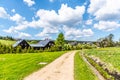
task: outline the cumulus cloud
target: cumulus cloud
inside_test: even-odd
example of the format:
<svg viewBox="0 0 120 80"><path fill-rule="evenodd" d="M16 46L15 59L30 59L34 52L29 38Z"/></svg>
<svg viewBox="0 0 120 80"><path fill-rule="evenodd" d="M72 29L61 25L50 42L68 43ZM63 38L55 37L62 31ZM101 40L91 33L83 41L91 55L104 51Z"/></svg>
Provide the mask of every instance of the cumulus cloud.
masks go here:
<svg viewBox="0 0 120 80"><path fill-rule="evenodd" d="M80 38L81 37L86 37L91 36L95 33L90 29L83 29L83 30L75 28L70 28L66 26L64 26L63 29L65 33L65 38L68 39L72 39L76 40Z"/></svg>
<svg viewBox="0 0 120 80"><path fill-rule="evenodd" d="M67 4L62 4L60 10L59 8L58 13L53 10L49 10L51 11L47 10L41 9L37 11L36 16L37 17L39 17L40 18L39 23L39 24L44 22L44 24L39 25L41 26L45 29L40 33L36 35L39 36L43 36L43 34L48 36L48 34L46 34L47 32L51 33L56 32L54 33L58 33L60 29L58 28L65 26L63 25L68 26L74 27L79 24L82 20L82 17L85 11L85 7L83 6L76 6L74 10L73 8L67 6ZM49 28L48 30L48 27L51 27ZM50 30L49 30L50 28L52 29Z"/></svg>
<svg viewBox="0 0 120 80"><path fill-rule="evenodd" d="M8 29L4 29L3 31L7 33L15 33L20 31L21 30L26 30L24 29L28 28L28 23L29 25L28 21L25 21L25 18L20 15L21 14L16 13L15 15L9 17L10 20L15 22L16 24L16 26L12 26Z"/></svg>
<svg viewBox="0 0 120 80"><path fill-rule="evenodd" d="M7 33L11 33L15 31L13 25L11 28L3 30L3 31Z"/></svg>
<svg viewBox="0 0 120 80"><path fill-rule="evenodd" d="M13 28L15 27L13 27L8 30L2 30L7 33L14 34L14 36L17 36L15 37L23 39L27 38L31 38L32 36L30 34L18 31Z"/></svg>
<svg viewBox="0 0 120 80"><path fill-rule="evenodd" d="M107 20L105 21L109 20L114 21L115 20L119 20L120 16L119 13L120 15L120 0L90 0L90 4L88 9L88 13L89 13L94 16L96 16L94 17L98 20Z"/></svg>
<svg viewBox="0 0 120 80"><path fill-rule="evenodd" d="M68 7L67 4L62 4L60 10L59 8L58 13L54 10L47 10L41 9L36 12L36 16L34 16L39 18L38 20L34 20L30 22L26 21L25 18L18 14L16 14L9 18L11 19L11 20L16 22L17 24L17 25L13 27L13 26L8 29L9 30L3 30L7 32L12 32L14 30L23 30L29 27L36 28L41 28L44 30L36 35L37 36L42 36L44 35L42 34L47 35L55 33L58 33L61 27L63 27L63 25L74 27L79 24L82 20L82 17L85 11L85 7L83 6L77 6L74 8Z"/></svg>
<svg viewBox="0 0 120 80"><path fill-rule="evenodd" d="M24 2L30 7L34 5L35 3L35 1L33 0L23 0L23 2Z"/></svg>
<svg viewBox="0 0 120 80"><path fill-rule="evenodd" d="M64 26L70 26L71 29L68 33L65 34L68 35L69 32L70 35L70 31L72 34L72 30L74 30L74 27L78 26L82 21L83 15L85 11L85 7L83 6L77 6L74 8L68 7L68 5L66 4L62 4L60 9L56 12L55 10L47 10L41 9L37 11L35 16L36 18L37 16L38 20L33 19L33 21L29 22L25 20L25 18L21 16L22 15L16 13L16 14L10 17L10 20L14 21L18 24L15 26L13 26L8 29L9 30L3 30L8 33L12 33L12 31L19 31L24 30L29 27L35 28L42 29L42 32L40 32L34 36L45 37L47 36L48 38L49 35L59 33L59 32L63 27ZM81 31L81 29L79 32L79 30L76 32L77 29L76 28L74 34L75 36L73 37L78 37L82 35L85 36L89 36L88 35L86 30ZM90 34L89 32L90 35L92 35L91 33L93 32L89 30ZM76 35L80 33L81 35ZM87 34L82 34L85 33Z"/></svg>
<svg viewBox="0 0 120 80"><path fill-rule="evenodd" d="M11 12L15 13L16 12L15 9L12 9Z"/></svg>
<svg viewBox="0 0 120 80"><path fill-rule="evenodd" d="M36 37L49 38L51 39L52 37L49 36L52 34L57 34L59 31L56 27L52 28L51 27L47 27L43 29L43 31L35 35Z"/></svg>
<svg viewBox="0 0 120 80"><path fill-rule="evenodd" d="M11 20L17 22L18 24L24 21L25 19L25 18L18 14L14 14L16 15L10 17Z"/></svg>
<svg viewBox="0 0 120 80"><path fill-rule="evenodd" d="M38 10L38 11L36 15L41 19L39 20L52 24L52 25L56 25L59 24L57 25L61 24L68 25L72 25L72 26L77 24L78 23L82 20L82 17L85 11L85 7L83 6L76 6L74 10L73 8L67 6L67 4L62 4L60 9L59 9L57 14L54 10L48 11L50 10L42 10L44 9L40 10L42 9Z"/></svg>
<svg viewBox="0 0 120 80"><path fill-rule="evenodd" d="M84 23L87 25L91 25L93 21L92 19L88 20Z"/></svg>
<svg viewBox="0 0 120 80"><path fill-rule="evenodd" d="M9 18L10 15L9 15L3 7L0 7L0 18L7 19L5 18Z"/></svg>
<svg viewBox="0 0 120 80"><path fill-rule="evenodd" d="M116 23L118 22L110 21L101 21L98 23L94 24L94 28L96 28L100 30L110 31L120 27L120 24Z"/></svg>
<svg viewBox="0 0 120 80"><path fill-rule="evenodd" d="M15 27L12 27L8 30L3 30L4 32L16 35L17 38L23 38L21 39L27 38L31 38L32 36L30 34L18 31L13 28Z"/></svg>
<svg viewBox="0 0 120 80"><path fill-rule="evenodd" d="M18 38L24 38L22 39L27 38L31 38L32 36L30 34L22 32L18 32Z"/></svg>
<svg viewBox="0 0 120 80"><path fill-rule="evenodd" d="M96 20L96 23L94 24L94 28L101 30L108 31L114 30L120 27L119 18L120 20L120 14L119 16L120 12L120 0L90 0L90 4L88 9L88 13L92 16L94 16L94 18L92 19Z"/></svg>

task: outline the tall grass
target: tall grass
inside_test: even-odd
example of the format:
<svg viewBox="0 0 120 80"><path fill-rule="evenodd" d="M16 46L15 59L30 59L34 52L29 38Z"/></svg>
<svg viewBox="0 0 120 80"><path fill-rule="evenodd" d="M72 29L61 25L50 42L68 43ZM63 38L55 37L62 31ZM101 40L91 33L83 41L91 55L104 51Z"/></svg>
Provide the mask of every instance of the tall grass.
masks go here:
<svg viewBox="0 0 120 80"><path fill-rule="evenodd" d="M85 50L84 52L89 55L93 55L100 58L103 62L107 63L107 65L108 65L110 69L114 69L114 68L120 71L120 48L114 48L116 47L112 48L101 48L97 49Z"/></svg>

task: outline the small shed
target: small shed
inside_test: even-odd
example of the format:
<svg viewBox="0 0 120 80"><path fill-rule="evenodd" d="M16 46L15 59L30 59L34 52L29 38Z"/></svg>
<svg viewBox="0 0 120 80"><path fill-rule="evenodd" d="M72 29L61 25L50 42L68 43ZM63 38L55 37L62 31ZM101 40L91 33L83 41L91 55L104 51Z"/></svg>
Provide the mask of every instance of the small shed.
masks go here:
<svg viewBox="0 0 120 80"><path fill-rule="evenodd" d="M22 49L30 47L30 45L24 40L20 40L16 42L13 46L14 48L18 46L21 46Z"/></svg>

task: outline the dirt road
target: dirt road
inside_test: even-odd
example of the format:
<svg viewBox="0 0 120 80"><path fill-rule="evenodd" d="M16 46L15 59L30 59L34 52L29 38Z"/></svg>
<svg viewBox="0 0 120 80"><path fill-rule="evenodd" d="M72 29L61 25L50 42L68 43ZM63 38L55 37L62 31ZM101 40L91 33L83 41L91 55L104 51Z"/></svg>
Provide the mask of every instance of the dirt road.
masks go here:
<svg viewBox="0 0 120 80"><path fill-rule="evenodd" d="M75 51L70 51L72 52L69 52L63 55L48 65L40 70L39 70L36 72L35 72L32 74L24 78L24 80L74 80L74 59Z"/></svg>

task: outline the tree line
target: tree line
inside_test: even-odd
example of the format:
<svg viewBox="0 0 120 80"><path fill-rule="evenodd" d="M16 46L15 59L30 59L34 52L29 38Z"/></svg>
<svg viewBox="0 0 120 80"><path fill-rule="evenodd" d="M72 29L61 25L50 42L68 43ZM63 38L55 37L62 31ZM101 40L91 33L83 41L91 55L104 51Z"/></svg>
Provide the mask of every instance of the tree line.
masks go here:
<svg viewBox="0 0 120 80"><path fill-rule="evenodd" d="M7 36L3 37L5 36L0 36L0 39L7 40L16 40L14 38L10 36Z"/></svg>
<svg viewBox="0 0 120 80"><path fill-rule="evenodd" d="M96 42L97 43L88 44L90 43L83 44L79 43L76 45L72 45L68 43L66 43L64 36L64 34L62 33L60 33L55 41L55 45L51 46L50 48L46 48L43 50L44 49L35 50L31 47L22 49L21 46L19 46L15 48L14 49L11 45L7 45L0 43L0 54L11 53L38 53L36 52L40 53L38 52L48 51L52 51L50 52L56 51L60 51L75 50L86 49L90 49L100 47L104 47L102 48L107 47L111 47L120 46L120 40L119 42L115 42L113 41L114 35L113 34L109 34L109 35L103 38L98 39ZM35 43L37 42L35 41L34 41Z"/></svg>
<svg viewBox="0 0 120 80"><path fill-rule="evenodd" d="M102 48L107 47L119 47L120 45L120 41L116 41L116 42L112 39L114 39L114 35L113 34L109 34L108 36L101 38L98 39L96 45L99 47L104 47Z"/></svg>
<svg viewBox="0 0 120 80"><path fill-rule="evenodd" d="M11 45L7 45L0 43L0 54L13 53L38 53L36 52L40 53L38 52L49 51L51 52L56 51L63 51L72 50L87 49L95 48L97 46L93 44L92 45L90 44L80 44L80 43L76 45L73 46L65 42L64 34L62 33L60 33L55 41L55 45L54 45L49 48L45 48L44 50L42 49L36 50L31 47L26 48L22 49L21 46L19 46L15 48L14 49Z"/></svg>

